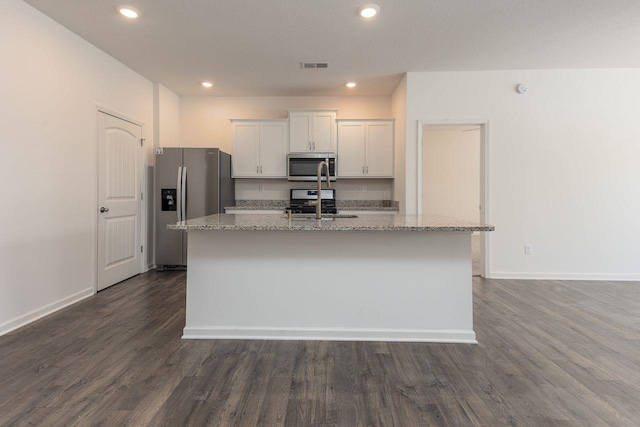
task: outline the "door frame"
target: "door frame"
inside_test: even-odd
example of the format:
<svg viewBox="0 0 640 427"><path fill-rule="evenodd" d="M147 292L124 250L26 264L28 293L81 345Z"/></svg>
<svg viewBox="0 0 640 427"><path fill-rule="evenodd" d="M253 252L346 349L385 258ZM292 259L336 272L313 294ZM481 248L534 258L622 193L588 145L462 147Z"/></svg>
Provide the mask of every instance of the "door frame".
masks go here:
<svg viewBox="0 0 640 427"><path fill-rule="evenodd" d="M93 212L93 242L92 246L93 254L93 293L96 294L98 290L98 249L99 217L98 212L100 204L99 195L99 136L99 114L103 113L133 124L141 127L142 140L145 140L145 127L143 122L114 110L95 103L94 104L94 128L95 130L93 148L94 152L94 171L93 194L94 203ZM147 163L146 144L142 145L142 157L140 163L139 177L141 193L146 197L141 200L140 213L141 211L140 226L140 241L145 249L144 256L141 256L138 270L139 274L145 272L145 261L146 255L150 249L147 244L148 240L147 226L148 220L148 209L145 208L145 202L149 202L147 191L147 182L146 175Z"/></svg>
<svg viewBox="0 0 640 427"><path fill-rule="evenodd" d="M422 119L417 121L417 144L416 173L417 177L416 194L416 205L418 214L422 214L422 172L423 140L423 126L452 126L456 125L469 126L478 126L481 128L480 139L480 221L486 224L490 224L490 189L489 182L490 160L490 119ZM490 253L491 233L480 232L481 240L481 277L491 278L490 263Z"/></svg>

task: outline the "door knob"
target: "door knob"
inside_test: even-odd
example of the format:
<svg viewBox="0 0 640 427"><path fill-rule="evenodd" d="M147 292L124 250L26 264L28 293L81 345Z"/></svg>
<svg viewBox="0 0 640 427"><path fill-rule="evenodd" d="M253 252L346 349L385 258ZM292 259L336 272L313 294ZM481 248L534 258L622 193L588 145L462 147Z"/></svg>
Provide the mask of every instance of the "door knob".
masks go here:
<svg viewBox="0 0 640 427"><path fill-rule="evenodd" d="M109 212L109 208L101 207L100 210L101 213Z"/></svg>

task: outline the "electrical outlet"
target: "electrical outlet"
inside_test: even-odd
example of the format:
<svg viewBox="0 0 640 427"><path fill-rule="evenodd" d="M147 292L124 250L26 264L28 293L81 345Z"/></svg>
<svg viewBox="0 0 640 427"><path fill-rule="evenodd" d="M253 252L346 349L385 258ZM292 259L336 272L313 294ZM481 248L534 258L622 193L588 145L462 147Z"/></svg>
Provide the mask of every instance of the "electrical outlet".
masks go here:
<svg viewBox="0 0 640 427"><path fill-rule="evenodd" d="M263 192L264 190L264 186L263 184L259 184L258 186L258 190L259 192Z"/></svg>
<svg viewBox="0 0 640 427"><path fill-rule="evenodd" d="M531 245L527 244L525 244L524 247L524 252L526 255L530 255L532 253L532 249Z"/></svg>

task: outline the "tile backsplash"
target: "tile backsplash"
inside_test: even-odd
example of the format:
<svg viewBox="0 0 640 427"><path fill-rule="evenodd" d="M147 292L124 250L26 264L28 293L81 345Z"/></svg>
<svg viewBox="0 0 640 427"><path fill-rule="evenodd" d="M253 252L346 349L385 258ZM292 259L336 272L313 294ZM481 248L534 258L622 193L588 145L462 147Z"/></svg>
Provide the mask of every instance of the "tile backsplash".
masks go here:
<svg viewBox="0 0 640 427"><path fill-rule="evenodd" d="M290 195L289 190L293 188L307 188L311 189L316 188L316 184L312 182L292 182L282 179L236 179L235 187L236 189L236 200L288 200ZM338 200L392 200L393 179L339 179L334 183L332 183L332 188L336 188L336 195Z"/></svg>

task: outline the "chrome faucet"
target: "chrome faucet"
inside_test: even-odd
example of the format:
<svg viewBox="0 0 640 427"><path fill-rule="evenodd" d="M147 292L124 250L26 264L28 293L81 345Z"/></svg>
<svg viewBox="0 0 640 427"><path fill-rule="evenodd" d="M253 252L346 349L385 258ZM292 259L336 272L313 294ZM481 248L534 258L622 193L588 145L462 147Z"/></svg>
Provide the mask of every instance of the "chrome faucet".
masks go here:
<svg viewBox="0 0 640 427"><path fill-rule="evenodd" d="M324 165L326 172L327 187L331 188L330 182L329 159L325 158L326 159L318 163L317 170L317 188L316 211L316 219L318 220L322 218L321 214L322 190L322 169Z"/></svg>

